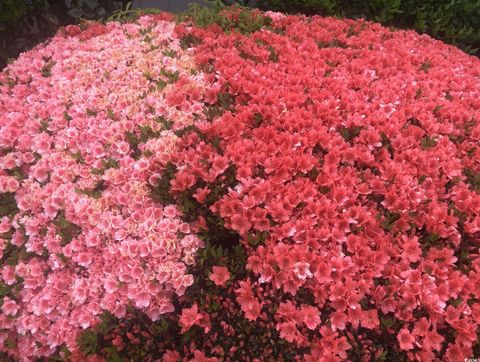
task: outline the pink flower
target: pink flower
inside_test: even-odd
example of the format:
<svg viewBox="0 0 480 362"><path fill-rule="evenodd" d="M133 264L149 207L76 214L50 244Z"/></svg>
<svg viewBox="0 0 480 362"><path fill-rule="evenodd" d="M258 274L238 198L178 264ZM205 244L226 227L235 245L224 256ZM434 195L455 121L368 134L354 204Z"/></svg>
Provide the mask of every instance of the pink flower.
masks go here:
<svg viewBox="0 0 480 362"><path fill-rule="evenodd" d="M194 356L193 358L188 361L190 362L218 362L219 360L218 358L214 357L207 357L204 352L197 349L197 350L194 351Z"/></svg>
<svg viewBox="0 0 480 362"><path fill-rule="evenodd" d="M8 297L4 297L3 300L2 311L7 315L13 316L16 315L20 307L16 303L16 302Z"/></svg>
<svg viewBox="0 0 480 362"><path fill-rule="evenodd" d="M402 237L403 241L403 246L404 250L403 254L410 262L414 262L418 261L419 257L420 257L422 252L420 246L418 242L418 237L414 237L410 239L411 238Z"/></svg>
<svg viewBox="0 0 480 362"><path fill-rule="evenodd" d="M309 268L310 264L306 262L298 262L294 264L294 268L293 271L296 277L300 280L304 280L312 277L313 275Z"/></svg>
<svg viewBox="0 0 480 362"><path fill-rule="evenodd" d="M202 317L202 313L201 315L198 310L198 306L195 302L191 308L186 308L182 309L182 311L179 322L182 327L181 332L182 333L184 333L190 329L193 325L197 324L201 321Z"/></svg>
<svg viewBox="0 0 480 362"><path fill-rule="evenodd" d="M274 18L268 29L246 36L237 31L226 34L218 24L200 29L190 24L174 24L168 16L144 16L130 23L88 24L69 29L21 56L0 73L0 232L1 280L9 291L0 315L0 345L16 342L8 351L13 359L47 359L65 344L82 361L77 343L80 330L97 324L103 311L128 319L132 305L154 321L175 310L174 299L183 307L190 299L189 289L195 280L188 267L193 267L202 242L195 233L210 228L212 218L222 217L227 232L239 232L249 271L244 280L236 280L226 267L214 266L209 279L218 286L237 285L234 296L220 292L213 299L221 305L220 313L200 311L197 304L180 312L181 329L185 332L194 325L203 329L201 345L193 341L170 359L209 361L205 353L223 358L240 346L224 350L216 341L223 316L246 319L252 327L275 328L296 346L305 346L304 359L309 362L346 360L350 325L366 348L392 331L380 327L378 309L403 321L405 327L396 338L410 359L431 360L445 348L447 361L471 357L480 320L478 289L480 262L475 252L458 253L462 240L476 240L480 225L480 198L471 183L479 172L480 61L412 32L392 32L373 23L317 17L312 18L257 12L257 16ZM188 34L201 41L184 52L182 38ZM222 338L236 338L231 325L221 330ZM236 10L225 14L235 22L240 14ZM200 203L200 214L185 215ZM124 331L134 343L137 331ZM323 314L331 320L320 328ZM124 348L121 336L113 344ZM158 348L172 349L167 341Z"/></svg>
<svg viewBox="0 0 480 362"><path fill-rule="evenodd" d="M362 326L369 329L374 329L379 326L380 322L378 318L378 314L376 309L366 311L362 311L363 316L361 320L360 321Z"/></svg>
<svg viewBox="0 0 480 362"><path fill-rule="evenodd" d="M197 187L196 192L193 196L199 203L203 203L210 192L210 190L206 187L204 188L198 188Z"/></svg>
<svg viewBox="0 0 480 362"><path fill-rule="evenodd" d="M245 314L246 318L254 322L260 315L264 302L260 303L254 295L251 283L248 281L239 281L240 287L234 291L237 295L236 301L240 304L242 310Z"/></svg>
<svg viewBox="0 0 480 362"><path fill-rule="evenodd" d="M140 292L134 297L135 303L135 305L139 308L146 308L150 305L151 301L151 296L149 293L145 292Z"/></svg>
<svg viewBox="0 0 480 362"><path fill-rule="evenodd" d="M169 350L165 352L162 357L162 362L176 362L181 361L181 356L179 352L171 350Z"/></svg>
<svg viewBox="0 0 480 362"><path fill-rule="evenodd" d="M303 323L311 330L315 330L320 323L321 322L320 318L320 314L317 308L316 307L308 306L303 306L300 310L303 319Z"/></svg>
<svg viewBox="0 0 480 362"><path fill-rule="evenodd" d="M0 234L5 233L6 233L10 230L11 226L11 224L9 219L7 216L0 218Z"/></svg>
<svg viewBox="0 0 480 362"><path fill-rule="evenodd" d="M414 336L411 334L407 328L402 328L399 333L398 332L397 338L400 344L400 348L403 350L410 350L414 348L414 344L415 340Z"/></svg>
<svg viewBox="0 0 480 362"><path fill-rule="evenodd" d="M244 311L245 315L246 318L251 321L255 321L260 315L263 305L263 303L261 303L256 300L250 300L252 301L242 304L242 310Z"/></svg>
<svg viewBox="0 0 480 362"><path fill-rule="evenodd" d="M2 271L2 277L5 283L5 284L10 285L14 284L16 279L16 276L14 268L11 266L5 266Z"/></svg>
<svg viewBox="0 0 480 362"><path fill-rule="evenodd" d="M334 313L330 320L333 332L334 331L339 330L343 330L346 328L346 324L348 320L348 317L345 313L341 312L337 312L335 313Z"/></svg>
<svg viewBox="0 0 480 362"><path fill-rule="evenodd" d="M277 329L280 333L280 337L286 340L291 343L297 338L297 334L299 333L296 326L294 322L285 322L278 325L277 324Z"/></svg>
<svg viewBox="0 0 480 362"><path fill-rule="evenodd" d="M209 277L209 279L213 281L217 286L223 286L230 278L230 274L227 267L221 266L214 266L213 265L212 272Z"/></svg>
<svg viewBox="0 0 480 362"><path fill-rule="evenodd" d="M204 98L205 102L209 104L213 104L216 103L217 99L217 95L218 91L217 89L207 89L205 92Z"/></svg>
<svg viewBox="0 0 480 362"><path fill-rule="evenodd" d="M439 334L435 331L427 331L423 340L423 347L426 349L433 349L439 352L442 348L442 344L445 339L444 338L444 337Z"/></svg>

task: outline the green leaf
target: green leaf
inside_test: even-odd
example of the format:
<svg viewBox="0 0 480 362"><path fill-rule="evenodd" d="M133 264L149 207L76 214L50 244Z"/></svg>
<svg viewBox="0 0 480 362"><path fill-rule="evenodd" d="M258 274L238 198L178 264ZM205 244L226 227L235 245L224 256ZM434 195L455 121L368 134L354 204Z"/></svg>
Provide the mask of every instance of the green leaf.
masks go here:
<svg viewBox="0 0 480 362"><path fill-rule="evenodd" d="M381 318L381 325L387 328L392 328L394 324L394 319L390 317L383 317L385 318Z"/></svg>
<svg viewBox="0 0 480 362"><path fill-rule="evenodd" d="M78 344L81 352L86 355L92 355L96 353L97 352L98 342L98 336L96 332L90 329L82 332L78 340Z"/></svg>
<svg viewBox="0 0 480 362"><path fill-rule="evenodd" d="M4 217L5 216L14 216L19 210L17 206L14 193L0 193L0 218Z"/></svg>
<svg viewBox="0 0 480 362"><path fill-rule="evenodd" d="M109 108L106 110L107 112L108 119L109 118L113 120L116 120L115 114L113 110L110 108Z"/></svg>
<svg viewBox="0 0 480 362"><path fill-rule="evenodd" d="M356 138L360 133L362 128L362 126L352 126L348 128L346 127L339 127L338 131L344 139L347 142L351 143L355 137Z"/></svg>
<svg viewBox="0 0 480 362"><path fill-rule="evenodd" d="M463 172L466 177L466 182L470 187L473 191L478 192L480 191L480 172L476 172L472 169L468 168Z"/></svg>
<svg viewBox="0 0 480 362"><path fill-rule="evenodd" d="M382 228L386 231L391 231L395 222L399 219L401 215L398 213L392 213L387 210L385 214L385 218L384 219L381 223Z"/></svg>
<svg viewBox="0 0 480 362"><path fill-rule="evenodd" d="M79 226L67 220L63 212L60 212L54 220L53 223L56 227L58 233L62 239L61 245L64 246L70 243L82 230Z"/></svg>
<svg viewBox="0 0 480 362"><path fill-rule="evenodd" d="M425 150L433 148L436 146L437 142L434 138L430 138L429 136L424 136L421 140L420 142L421 148Z"/></svg>
<svg viewBox="0 0 480 362"><path fill-rule="evenodd" d="M82 155L80 151L76 151L78 152L72 153L74 152L70 153L70 155L73 159L81 164L85 164L85 160Z"/></svg>
<svg viewBox="0 0 480 362"><path fill-rule="evenodd" d="M99 5L98 0L83 0L86 6L87 5L91 10L95 10L95 8Z"/></svg>
<svg viewBox="0 0 480 362"><path fill-rule="evenodd" d="M120 356L115 348L116 347L111 346L103 348L105 351L109 356L107 360L109 362L122 362L123 360Z"/></svg>
<svg viewBox="0 0 480 362"><path fill-rule="evenodd" d="M69 115L67 111L65 111L64 110L63 117L66 121L71 121L73 118Z"/></svg>
<svg viewBox="0 0 480 362"><path fill-rule="evenodd" d="M161 72L161 74L167 78L167 82L170 83L175 83L179 78L179 74L180 74L178 70L174 72L167 71L166 69L162 69Z"/></svg>
<svg viewBox="0 0 480 362"><path fill-rule="evenodd" d="M106 184L104 180L100 180L93 189L82 189L76 188L75 191L81 194L83 194L96 199L100 198L102 194L106 187ZM92 174L95 174L93 170L92 169ZM103 170L100 170L102 174L103 174ZM97 172L98 169L93 169Z"/></svg>
<svg viewBox="0 0 480 362"><path fill-rule="evenodd" d="M449 300L449 304L456 308L457 307L462 303L462 298L460 297L456 299L451 299Z"/></svg>
<svg viewBox="0 0 480 362"><path fill-rule="evenodd" d="M41 71L43 77L50 77L51 75L51 71L53 67L56 63L55 61L51 60L49 60L42 66Z"/></svg>

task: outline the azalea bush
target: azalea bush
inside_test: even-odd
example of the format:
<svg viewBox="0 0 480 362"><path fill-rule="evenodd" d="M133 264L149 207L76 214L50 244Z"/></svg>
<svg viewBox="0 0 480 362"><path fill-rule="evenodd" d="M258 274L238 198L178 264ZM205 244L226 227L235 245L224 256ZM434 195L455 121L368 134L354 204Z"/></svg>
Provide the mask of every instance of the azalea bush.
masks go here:
<svg viewBox="0 0 480 362"><path fill-rule="evenodd" d="M67 360L223 361L460 360L479 355L480 295L480 124L480 62L453 47L411 31L394 31L370 22L266 13L239 8L206 10L195 7L190 16L174 20L168 13L120 22L65 27L50 42L20 56L0 74L0 302L0 350L5 358Z"/></svg>
<svg viewBox="0 0 480 362"><path fill-rule="evenodd" d="M58 30L62 26L87 20L99 20L118 16L131 11L132 1L122 0L63 0L59 1L43 0L1 0L0 5L0 69L3 69L10 60L17 57L21 53L30 49L54 35Z"/></svg>
<svg viewBox="0 0 480 362"><path fill-rule="evenodd" d="M416 30L422 33L426 33L436 38L452 44L458 45L466 51L479 55L480 41L480 5L479 1L461 0L368 0L364 1L359 0L259 0L254 4L263 9L279 11L298 12L308 14L331 15L355 18L364 18L382 23L386 25ZM230 1L223 1L230 4Z"/></svg>

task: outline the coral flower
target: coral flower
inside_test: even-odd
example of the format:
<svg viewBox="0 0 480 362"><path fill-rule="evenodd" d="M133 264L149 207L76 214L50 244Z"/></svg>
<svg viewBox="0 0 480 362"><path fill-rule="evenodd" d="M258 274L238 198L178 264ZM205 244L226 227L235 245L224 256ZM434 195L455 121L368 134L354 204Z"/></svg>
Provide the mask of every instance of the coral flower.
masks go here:
<svg viewBox="0 0 480 362"><path fill-rule="evenodd" d="M402 329L401 329L397 336L397 338L399 342L400 348L403 350L410 350L414 348L415 337L410 333L408 329L404 328Z"/></svg>
<svg viewBox="0 0 480 362"><path fill-rule="evenodd" d="M213 266L212 268L212 272L209 277L209 279L213 281L217 286L223 286L230 278L230 274L227 267L221 266Z"/></svg>

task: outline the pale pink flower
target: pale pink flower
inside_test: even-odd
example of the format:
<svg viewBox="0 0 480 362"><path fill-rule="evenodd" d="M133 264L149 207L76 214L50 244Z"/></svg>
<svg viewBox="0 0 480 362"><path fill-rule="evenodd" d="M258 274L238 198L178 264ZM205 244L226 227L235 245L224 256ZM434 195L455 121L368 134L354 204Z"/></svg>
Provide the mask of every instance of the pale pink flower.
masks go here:
<svg viewBox="0 0 480 362"><path fill-rule="evenodd" d="M294 264L294 268L293 271L296 277L300 280L305 280L312 277L313 275L309 268L310 264L306 262L298 262Z"/></svg>
<svg viewBox="0 0 480 362"><path fill-rule="evenodd" d="M134 297L135 303L135 305L139 308L146 308L150 305L151 301L151 296L149 293L145 292L140 292Z"/></svg>
<svg viewBox="0 0 480 362"><path fill-rule="evenodd" d="M20 307L16 302L8 297L5 296L3 299L2 311L7 315L13 316L16 315Z"/></svg>

